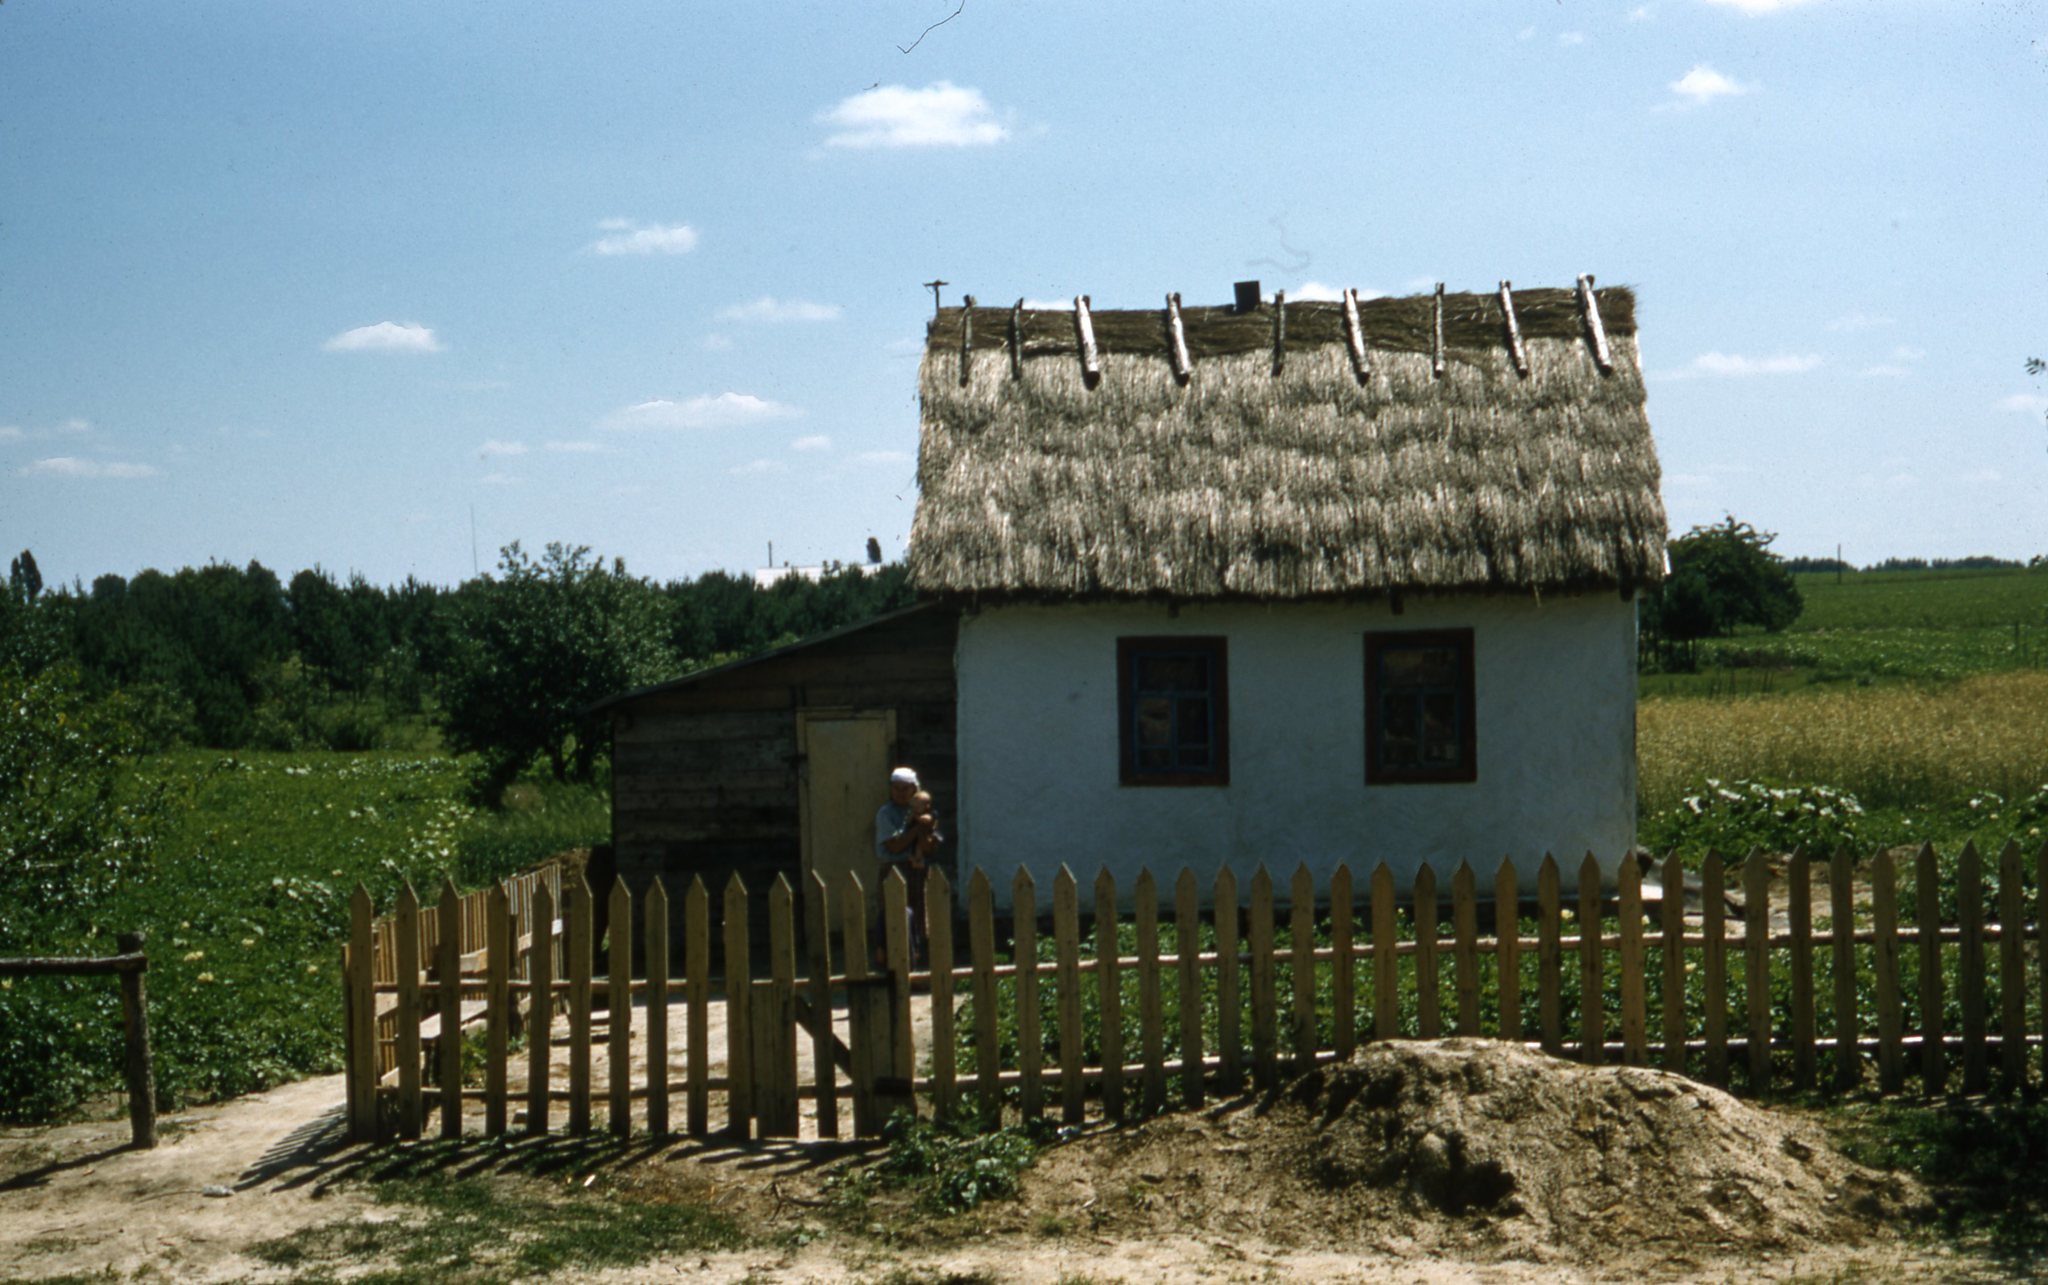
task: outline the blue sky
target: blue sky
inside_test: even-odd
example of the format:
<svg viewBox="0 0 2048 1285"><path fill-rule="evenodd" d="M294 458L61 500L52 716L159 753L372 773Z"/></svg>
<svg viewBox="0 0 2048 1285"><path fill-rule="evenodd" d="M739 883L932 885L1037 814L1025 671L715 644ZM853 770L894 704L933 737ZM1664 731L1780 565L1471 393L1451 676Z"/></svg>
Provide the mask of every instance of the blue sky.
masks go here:
<svg viewBox="0 0 2048 1285"><path fill-rule="evenodd" d="M825 5L278 3L8 1L0 5L0 548L32 548L49 580L221 561L456 582L510 540L581 542L659 578L786 560L857 558L868 534L900 556L915 505L916 361L934 275L989 302L1091 295L1098 308L1227 301L1235 279L1303 293L1568 285L1580 271L1637 287L1651 404L1674 529L1733 514L1779 534L1782 553L1949 556L2048 552L2048 381L2022 369L2048 342L2048 9L1921 0L1686 0L1326 5L995 3L924 0Z"/></svg>

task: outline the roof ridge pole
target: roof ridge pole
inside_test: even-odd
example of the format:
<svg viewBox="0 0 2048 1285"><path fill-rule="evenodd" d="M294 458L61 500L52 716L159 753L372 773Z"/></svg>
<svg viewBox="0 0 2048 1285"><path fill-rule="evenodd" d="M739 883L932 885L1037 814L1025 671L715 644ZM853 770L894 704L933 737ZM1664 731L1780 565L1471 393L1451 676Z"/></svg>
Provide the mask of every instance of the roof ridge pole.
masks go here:
<svg viewBox="0 0 2048 1285"><path fill-rule="evenodd" d="M1021 379L1023 374L1023 349L1025 318L1024 298L1020 297L1011 311L1009 341L1011 371L1013 379Z"/></svg>
<svg viewBox="0 0 2048 1285"><path fill-rule="evenodd" d="M1283 371L1285 355L1286 323L1286 297L1284 291L1276 291L1274 299L1274 318L1272 372L1273 376L1279 376Z"/></svg>
<svg viewBox="0 0 2048 1285"><path fill-rule="evenodd" d="M1074 298L1075 310L1075 324L1085 386L1092 389L1100 382L1101 366L1090 310L1090 298L1086 295L1079 295Z"/></svg>
<svg viewBox="0 0 2048 1285"><path fill-rule="evenodd" d="M1510 281L1503 279L1499 287L1499 299L1504 315L1511 356L1518 374L1526 378L1529 374L1529 366L1513 302Z"/></svg>
<svg viewBox="0 0 2048 1285"><path fill-rule="evenodd" d="M963 296L959 381L962 387L968 386L971 378L973 334L972 321L972 313L976 304L975 297L971 294Z"/></svg>
<svg viewBox="0 0 2048 1285"><path fill-rule="evenodd" d="M1357 381L1362 385L1368 381L1370 374L1358 306L1358 296L1355 288L1346 288L1343 301L1347 344Z"/></svg>
<svg viewBox="0 0 2048 1285"><path fill-rule="evenodd" d="M1582 274L1576 279L1579 300L1592 343L1594 360L1602 375L1613 374L1613 366L1605 328L1599 312L1592 274Z"/></svg>
<svg viewBox="0 0 2048 1285"><path fill-rule="evenodd" d="M1446 371L1445 338L1445 286L1442 281L1435 284L1434 299L1434 339L1432 373L1434 378L1443 379Z"/></svg>
<svg viewBox="0 0 2048 1285"><path fill-rule="evenodd" d="M1170 344L1170 355L1174 376L1179 383L1186 385L1191 378L1192 366L1186 343L1181 308L1181 296L1179 292L1171 292L1166 296L1168 329Z"/></svg>

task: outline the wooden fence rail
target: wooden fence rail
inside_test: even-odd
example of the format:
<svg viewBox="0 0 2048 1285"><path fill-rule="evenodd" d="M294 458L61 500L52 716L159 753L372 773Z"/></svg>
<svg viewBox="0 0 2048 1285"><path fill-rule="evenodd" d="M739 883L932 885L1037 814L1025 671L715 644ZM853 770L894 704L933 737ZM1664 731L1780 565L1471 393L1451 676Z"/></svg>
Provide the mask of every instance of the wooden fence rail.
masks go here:
<svg viewBox="0 0 2048 1285"><path fill-rule="evenodd" d="M872 1136L898 1108L992 1122L1017 1116L1117 1120L1281 1084L1283 1077L1350 1054L1364 1041L1449 1035L1515 1040L1581 1061L1656 1066L1755 1093L1813 1087L2015 1092L2048 1073L2041 922L2048 903L2048 847L2030 862L2010 843L1989 868L1972 845L1947 862L1927 846L1901 869L1888 853L1772 863L1710 855L1696 873L1667 858L1648 885L1634 860L1606 887L1591 855L1571 879L1547 858L1530 890L1510 862L1491 872L1421 869L1405 890L1382 864L1359 886L1342 866L1321 887L1303 866L1280 887L1262 866L1243 895L1228 869L1208 883L1183 870L1166 886L1142 871L1126 899L1106 870L1092 881L1092 926L1076 876L1062 866L1045 901L1028 872L1011 882L1009 915L998 917L992 883L978 870L963 889L958 956L954 894L941 871L929 875L926 932L934 968L913 967L907 886L893 873L883 887L881 967L872 966L864 891L852 877L832 896L816 877L768 890L767 941L750 941L749 892L735 879L719 898L694 878L682 898L681 970L669 958L669 893L658 880L638 900L614 887L604 950L592 937L594 896L578 871L478 893L473 955L469 903L448 886L432 911L403 891L388 933L376 932L361 889L349 956L351 1126L355 1137L419 1136L432 1107L445 1137L462 1135L464 1102L481 1102L484 1134L518 1127L544 1133L559 1102L572 1135L593 1131L596 1100L612 1133L669 1133L671 1098L681 1098L683 1132L726 1136ZM448 1014L482 1027L482 1069L467 1071ZM512 1087L511 1039L527 1030L523 1091Z"/></svg>
<svg viewBox="0 0 2048 1285"><path fill-rule="evenodd" d="M153 1149L158 1143L154 1066L147 1016L145 933L133 932L117 936L117 955L100 957L33 957L0 959L0 976L118 976L122 1000L126 1086L129 1103L132 1145L138 1149Z"/></svg>

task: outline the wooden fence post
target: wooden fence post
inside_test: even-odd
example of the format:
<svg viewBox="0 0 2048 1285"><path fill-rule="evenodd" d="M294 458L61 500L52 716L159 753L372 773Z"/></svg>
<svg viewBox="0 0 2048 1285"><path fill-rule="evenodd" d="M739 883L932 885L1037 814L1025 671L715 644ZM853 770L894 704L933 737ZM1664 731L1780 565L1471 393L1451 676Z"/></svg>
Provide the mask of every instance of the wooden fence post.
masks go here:
<svg viewBox="0 0 2048 1285"><path fill-rule="evenodd" d="M1620 970L1621 1024L1625 1063L1644 1066L1648 1061L1645 962L1641 889L1641 868L1632 854L1624 854L1618 873L1618 922L1620 937Z"/></svg>
<svg viewBox="0 0 2048 1285"><path fill-rule="evenodd" d="M1068 864L1062 863L1054 879L1054 927L1061 1100L1063 1122L1071 1126L1079 1126L1085 1119L1081 985L1079 955L1078 884ZM934 997L934 1016L938 1012Z"/></svg>
<svg viewBox="0 0 2048 1285"><path fill-rule="evenodd" d="M1039 1122L1043 1114L1043 1040L1037 955L1035 882L1026 867L1020 866L1012 884L1012 934L1020 1077L1019 1113L1026 1126Z"/></svg>
<svg viewBox="0 0 2048 1285"><path fill-rule="evenodd" d="M883 945L884 962L889 971L892 1024L889 1066L894 1077L904 1082L905 1087L894 1096L907 1099L915 1110L915 1096L908 1086L914 1077L915 1067L914 1031L911 1020L911 957L908 888L903 868L893 865L882 881L881 895L885 927Z"/></svg>
<svg viewBox="0 0 2048 1285"><path fill-rule="evenodd" d="M1553 1055L1562 1055L1562 999L1561 976L1562 966L1560 869L1553 855L1546 853L1538 873L1538 1001L1542 1048Z"/></svg>
<svg viewBox="0 0 2048 1285"><path fill-rule="evenodd" d="M1374 1039L1393 1039L1399 1032L1398 966L1395 889L1391 868L1383 860L1375 869L1370 880L1371 891L1372 959L1374 982Z"/></svg>
<svg viewBox="0 0 2048 1285"><path fill-rule="evenodd" d="M758 1091L757 1110L760 1137L796 1137L801 1130L795 1029L795 960L794 893L785 874L778 873L768 893L769 977L765 984L754 986L755 1010L751 1012L756 1060L753 1069ZM907 955L907 940L891 944ZM895 933L899 939L907 937L907 923ZM907 1020L898 1036L907 1039ZM892 872L897 884L902 883L900 872ZM907 957L903 983L907 986Z"/></svg>
<svg viewBox="0 0 2048 1285"><path fill-rule="evenodd" d="M1681 1075L1686 1069L1686 1045L1688 1026L1685 1015L1684 872L1677 853L1668 854L1662 868L1662 891L1660 905L1663 986L1662 1005L1663 1067Z"/></svg>
<svg viewBox="0 0 2048 1285"><path fill-rule="evenodd" d="M608 903L608 1060L607 1075L609 1131L616 1137L627 1137L631 1129L631 1034L633 1021L632 982L632 897L624 879L615 877ZM650 1080L655 1076L655 1069L650 1058L648 1072Z"/></svg>
<svg viewBox="0 0 2048 1285"><path fill-rule="evenodd" d="M1149 868L1141 868L1134 887L1136 943L1139 984L1139 1032L1143 1067L1140 1111L1148 1117L1164 1109L1166 1097L1163 1058L1163 1030L1158 923L1159 897L1156 881Z"/></svg>
<svg viewBox="0 0 2048 1285"><path fill-rule="evenodd" d="M1959 987L1962 1014L1963 1060L1962 1092L1967 1095L1981 1093L1988 1082L1986 1039L1984 908L1983 870L1981 857L1973 841L1966 841L1958 863Z"/></svg>
<svg viewBox="0 0 2048 1285"><path fill-rule="evenodd" d="M462 1057L463 1047L461 962L463 901L451 878L445 877L436 917L439 939L436 946L436 961L439 1020L438 1055L439 1104L441 1111L441 1136L448 1141L462 1137Z"/></svg>
<svg viewBox="0 0 2048 1285"><path fill-rule="evenodd" d="M1834 1079L1839 1088L1853 1087L1861 1080L1860 1026L1858 1010L1855 933L1854 862L1846 845L1838 849L1830 867L1830 916L1837 935L1832 949L1834 1026L1837 1040Z"/></svg>
<svg viewBox="0 0 2048 1285"><path fill-rule="evenodd" d="M530 939L528 955L529 1001L527 1026L529 1066L527 1093L527 1132L538 1135L549 1132L551 1064L551 1029L553 1014L553 982L555 903L549 884L540 880L532 890Z"/></svg>
<svg viewBox="0 0 2048 1285"><path fill-rule="evenodd" d="M647 1130L652 1139L663 1140L670 1136L669 1057L669 1026L670 940L668 899L660 876L651 877L644 899L644 956L646 980L645 997L646 1018Z"/></svg>
<svg viewBox="0 0 2048 1285"><path fill-rule="evenodd" d="M934 1114L940 1121L951 1122L958 1115L957 1078L954 1013L955 979L954 975L955 953L952 889L944 872L934 866L927 875L927 940L930 958L932 1045L931 1052Z"/></svg>
<svg viewBox="0 0 2048 1285"><path fill-rule="evenodd" d="M1937 859L1932 844L1923 844L1916 860L1916 928L1918 933L1920 1022L1923 1091L1930 1096L1944 1092L1946 1084L1946 1062L1943 1031L1943 981L1940 964L1940 915Z"/></svg>
<svg viewBox="0 0 2048 1285"><path fill-rule="evenodd" d="M2024 887L2021 850L2015 840L2009 840L1999 859L2000 989L2001 1077L2005 1091L2017 1094L2026 1086L2026 1050L2024 945L2025 941Z"/></svg>
<svg viewBox="0 0 2048 1285"><path fill-rule="evenodd" d="M1252 1040L1254 1086L1260 1091L1270 1091L1277 1082L1275 1055L1276 1033L1276 1006L1273 890L1271 876L1262 862L1255 871L1252 882L1249 945L1251 968Z"/></svg>
<svg viewBox="0 0 2048 1285"><path fill-rule="evenodd" d="M1499 1008L1499 1037L1506 1041L1515 1042L1521 1040L1520 936L1519 897L1516 868L1511 857L1503 857L1494 880L1497 988Z"/></svg>
<svg viewBox="0 0 2048 1285"><path fill-rule="evenodd" d="M136 1149L154 1149L157 1145L156 1090L151 1039L147 1024L146 958L117 974L122 1003L125 1056L124 1067L131 1127L131 1146ZM116 947L122 955L145 956L146 935L140 931L119 933Z"/></svg>
<svg viewBox="0 0 2048 1285"><path fill-rule="evenodd" d="M1184 867L1176 881L1175 892L1175 916L1182 1102L1186 1107L1195 1108L1202 1106L1204 1069L1202 1041L1203 1004L1199 963L1200 945L1199 890L1192 869Z"/></svg>
<svg viewBox="0 0 2048 1285"><path fill-rule="evenodd" d="M417 896L408 882L401 891L395 917L397 1008L396 1046L397 1050L399 1134L408 1140L420 1138L424 1124L421 1092L420 920Z"/></svg>
<svg viewBox="0 0 2048 1285"><path fill-rule="evenodd" d="M694 875L685 894L685 923L684 927L687 1042L686 1053L686 1132L693 1137L708 1137L709 1058L708 1014L710 986L710 944L709 891L700 875Z"/></svg>
<svg viewBox="0 0 2048 1285"><path fill-rule="evenodd" d="M1578 874L1577 889L1580 948L1580 1060L1590 1066L1604 1061L1605 1023L1601 877L1596 858L1589 852L1582 861Z"/></svg>
<svg viewBox="0 0 2048 1285"><path fill-rule="evenodd" d="M1348 1061L1356 1050L1356 996L1355 983L1357 967L1354 920L1355 904L1354 879L1348 863L1340 862L1332 874L1330 882L1330 912L1332 960L1332 1003L1334 1023L1334 1051L1339 1062Z"/></svg>
<svg viewBox="0 0 2048 1285"><path fill-rule="evenodd" d="M1749 1083L1752 1092L1762 1094L1770 1088L1772 1020L1769 968L1770 906L1768 866L1760 850L1752 848L1744 865L1745 901L1745 975L1746 1009L1749 1032Z"/></svg>
<svg viewBox="0 0 2048 1285"><path fill-rule="evenodd" d="M1415 960L1418 1018L1421 1039L1435 1039L1441 1037L1440 992L1438 961L1438 911L1437 878L1432 866L1424 863L1414 877L1412 915L1415 934Z"/></svg>
<svg viewBox="0 0 2048 1285"><path fill-rule="evenodd" d="M1223 1092L1236 1094L1243 1085L1241 1016L1242 1010L1238 887L1235 873L1226 865L1219 869L1215 880L1212 912L1218 961L1217 980L1219 1067L1219 1086Z"/></svg>
<svg viewBox="0 0 2048 1285"><path fill-rule="evenodd" d="M1879 1046L1879 1082L1882 1093L1896 1093L1903 1082L1902 1042L1903 1019L1899 984L1896 886L1894 863L1889 853L1880 849L1870 861L1873 909L1873 960Z"/></svg>
<svg viewBox="0 0 2048 1285"><path fill-rule="evenodd" d="M1457 1035L1476 1038L1481 1035L1480 1018L1478 963L1476 948L1477 928L1476 877L1468 861L1461 861L1452 878L1453 956Z"/></svg>
<svg viewBox="0 0 2048 1285"><path fill-rule="evenodd" d="M567 911L565 927L566 966L569 984L569 1093L568 1129L572 1136L586 1136L591 1130L592 1032L592 998L594 963L594 929L593 894L583 870L578 868L564 890Z"/></svg>
<svg viewBox="0 0 2048 1285"><path fill-rule="evenodd" d="M835 1139L838 1134L838 1103L831 975L831 924L829 891L821 874L814 869L803 876L803 900L808 972L807 997L812 1016L810 1028L818 1139ZM933 950L934 997L933 1016L935 1031L940 1018L937 975L942 968L950 969L950 957L940 964L935 943ZM933 869L927 895L935 902L944 895L944 874ZM935 1040L934 1059L935 1067L939 1058ZM951 1013L945 1014L949 1035Z"/></svg>
<svg viewBox="0 0 2048 1285"><path fill-rule="evenodd" d="M1710 850L1702 868L1702 959L1704 1006L1705 1067L1707 1080L1725 1088L1728 1082L1727 1049L1728 1003L1726 981L1725 892L1723 859L1718 852Z"/></svg>
<svg viewBox="0 0 2048 1285"><path fill-rule="evenodd" d="M1789 952L1792 975L1790 1029L1793 1062L1792 1085L1796 1090L1812 1087L1816 1073L1816 1028L1812 947L1811 860L1803 848L1793 852L1787 867ZM1853 931L1853 921L1835 926L1836 941ZM1837 869L1830 865L1830 886L1832 891Z"/></svg>
<svg viewBox="0 0 2048 1285"><path fill-rule="evenodd" d="M1124 1119L1123 1042L1118 915L1114 878L1105 866L1094 880L1094 894L1097 979L1104 1115L1114 1123Z"/></svg>
<svg viewBox="0 0 2048 1285"><path fill-rule="evenodd" d="M1292 1072L1298 1076L1314 1066L1317 1041L1314 920L1315 902L1313 877L1304 861L1298 864L1290 884L1290 971L1293 1018L1293 1040Z"/></svg>
<svg viewBox="0 0 2048 1285"><path fill-rule="evenodd" d="M1001 1121L1000 1056L995 968L993 895L985 870L977 868L971 877L968 891L970 952L973 973L977 1106L983 1126L992 1128Z"/></svg>
<svg viewBox="0 0 2048 1285"><path fill-rule="evenodd" d="M492 1137L502 1136L507 1128L508 1106L508 1054L512 1019L511 1004L512 934L509 897L504 883L494 883L489 890L485 904L486 1036L485 1095L485 1135Z"/></svg>
<svg viewBox="0 0 2048 1285"><path fill-rule="evenodd" d="M751 950L748 893L737 871L729 879L723 895L723 968L727 1015L727 1135L739 1139L748 1138L755 1106L752 1058ZM864 913L865 900L859 902L855 913Z"/></svg>

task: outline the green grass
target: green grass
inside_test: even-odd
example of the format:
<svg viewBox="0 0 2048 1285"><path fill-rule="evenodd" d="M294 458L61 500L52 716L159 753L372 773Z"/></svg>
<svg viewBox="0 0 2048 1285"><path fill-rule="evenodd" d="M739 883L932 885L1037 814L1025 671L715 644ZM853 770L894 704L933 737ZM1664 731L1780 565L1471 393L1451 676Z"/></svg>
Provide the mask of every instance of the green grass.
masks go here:
<svg viewBox="0 0 2048 1285"><path fill-rule="evenodd" d="M1895 1100L1849 1104L1829 1110L1822 1119L1849 1157L1874 1168L1908 1172L1926 1185L1935 1202L1935 1231L1959 1248L1998 1260L2017 1277L2031 1277L2048 1263L2048 1103L1987 1100L1919 1104Z"/></svg>
<svg viewBox="0 0 2048 1285"><path fill-rule="evenodd" d="M247 1092L302 1075L338 1069L341 1050L339 948L347 929L347 897L361 881L385 910L408 879L428 899L445 876L471 887L567 848L608 838L608 804L601 788L520 784L505 812L481 812L464 801L469 772L454 758L387 752L347 754L184 751L144 760L137 775L166 784L173 806L155 867L97 910L75 941L47 943L50 953L111 953L116 934L138 928L148 933L150 1012L160 1096L166 1106ZM18 979L5 989L0 1016L34 1026L48 1037L20 1054L37 1056L38 1098L0 1104L0 1116L49 1119L120 1083L121 1043L117 990L103 979Z"/></svg>

